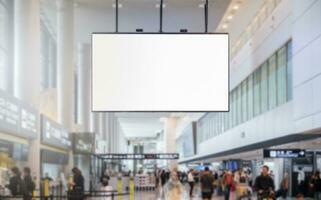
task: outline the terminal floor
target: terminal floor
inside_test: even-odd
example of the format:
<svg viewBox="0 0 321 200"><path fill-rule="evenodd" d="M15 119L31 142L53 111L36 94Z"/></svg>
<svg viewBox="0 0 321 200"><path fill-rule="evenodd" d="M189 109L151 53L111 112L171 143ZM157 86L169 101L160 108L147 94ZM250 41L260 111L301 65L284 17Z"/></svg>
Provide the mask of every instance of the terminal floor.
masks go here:
<svg viewBox="0 0 321 200"><path fill-rule="evenodd" d="M133 198L128 197L124 197L121 199L118 200L162 200L164 199L160 198L157 191L141 191L139 192L135 192L135 197ZM192 198L189 197L188 192L188 187L185 187L184 193L182 197L182 200L202 200L202 198L200 196L200 190L197 186L194 191L194 197ZM224 200L224 197L222 196L216 196L214 194L212 200ZM235 195L232 192L230 199L231 200L237 199L233 196ZM256 200L257 199L254 195L252 198L252 200ZM296 198L287 198L287 200L293 200ZM306 200L311 200L307 198L306 198Z"/></svg>

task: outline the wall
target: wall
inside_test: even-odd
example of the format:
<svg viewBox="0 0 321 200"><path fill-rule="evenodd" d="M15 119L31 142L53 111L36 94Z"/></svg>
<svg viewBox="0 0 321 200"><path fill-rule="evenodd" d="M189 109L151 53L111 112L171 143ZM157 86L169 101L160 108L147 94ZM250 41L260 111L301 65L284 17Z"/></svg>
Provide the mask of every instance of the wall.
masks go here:
<svg viewBox="0 0 321 200"><path fill-rule="evenodd" d="M312 129L321 129L321 95L320 91L321 83L321 60L320 56L321 42L321 0L308 0L304 1L296 0L293 3L293 81L294 89L293 93L294 97L294 117L296 129L299 131L304 131Z"/></svg>
<svg viewBox="0 0 321 200"><path fill-rule="evenodd" d="M318 56L321 45L321 9L321 0L315 0L304 1L298 0L283 0L271 15L267 19L257 32L231 61L231 89L238 85L244 78L258 67L265 60L288 40L292 38L293 48L293 100L257 117L200 144L199 148L200 152L198 156L220 152L274 138L296 133L308 132L317 129L321 129L321 96L320 92L321 82L321 60ZM245 136L241 137L243 131Z"/></svg>

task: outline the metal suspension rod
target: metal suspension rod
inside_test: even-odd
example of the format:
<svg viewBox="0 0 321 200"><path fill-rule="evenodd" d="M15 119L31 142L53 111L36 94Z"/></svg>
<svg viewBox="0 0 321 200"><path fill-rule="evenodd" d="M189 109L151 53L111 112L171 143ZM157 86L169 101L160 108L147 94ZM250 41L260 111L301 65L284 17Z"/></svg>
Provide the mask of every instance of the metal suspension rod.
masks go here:
<svg viewBox="0 0 321 200"><path fill-rule="evenodd" d="M160 0L160 22L159 27L160 25L159 32L162 33L163 31L163 0Z"/></svg>
<svg viewBox="0 0 321 200"><path fill-rule="evenodd" d="M206 2L204 7L204 11L205 17L204 15L205 19L205 33L208 33L208 0L206 0Z"/></svg>
<svg viewBox="0 0 321 200"><path fill-rule="evenodd" d="M118 16L119 2L120 1L116 0L115 11L115 16L116 14L115 18L116 22L115 20L115 32L118 33Z"/></svg>

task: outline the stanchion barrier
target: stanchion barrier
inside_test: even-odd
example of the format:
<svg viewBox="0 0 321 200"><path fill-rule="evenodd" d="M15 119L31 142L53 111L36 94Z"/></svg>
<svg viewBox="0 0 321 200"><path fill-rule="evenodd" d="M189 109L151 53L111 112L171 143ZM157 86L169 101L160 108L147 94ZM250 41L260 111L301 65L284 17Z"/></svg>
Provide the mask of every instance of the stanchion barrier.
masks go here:
<svg viewBox="0 0 321 200"><path fill-rule="evenodd" d="M103 195L103 194L92 195L88 194L79 195L79 194L68 195L64 195L60 196L61 195L56 196L56 195L43 196L43 195L39 196L35 196L31 199L39 200L37 199L43 200L41 199L55 200L60 199L77 200L84 199L86 200L92 198L98 198L111 197L112 200L116 199L114 198L116 197L125 196L129 195L128 191L127 193L115 193ZM23 196L0 196L0 200L23 200Z"/></svg>

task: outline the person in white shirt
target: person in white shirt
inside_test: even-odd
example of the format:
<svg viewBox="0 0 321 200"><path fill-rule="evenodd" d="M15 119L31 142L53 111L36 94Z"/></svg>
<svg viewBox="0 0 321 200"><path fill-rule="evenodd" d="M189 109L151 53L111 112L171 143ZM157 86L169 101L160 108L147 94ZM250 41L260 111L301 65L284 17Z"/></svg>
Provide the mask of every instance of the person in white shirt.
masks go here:
<svg viewBox="0 0 321 200"><path fill-rule="evenodd" d="M107 177L103 177L102 179L101 186L100 190L102 191L101 194L103 197L102 196L101 200L112 200L112 197L111 196L113 191L113 187L109 185L108 180L108 178Z"/></svg>
<svg viewBox="0 0 321 200"><path fill-rule="evenodd" d="M190 191L189 194L191 198L193 196L194 182L195 182L193 173L193 169L191 169L188 174L188 182L190 187Z"/></svg>
<svg viewBox="0 0 321 200"><path fill-rule="evenodd" d="M304 185L305 177L305 173L302 168L303 167L298 167L298 177L297 175L298 189L299 193L303 193L305 189Z"/></svg>

